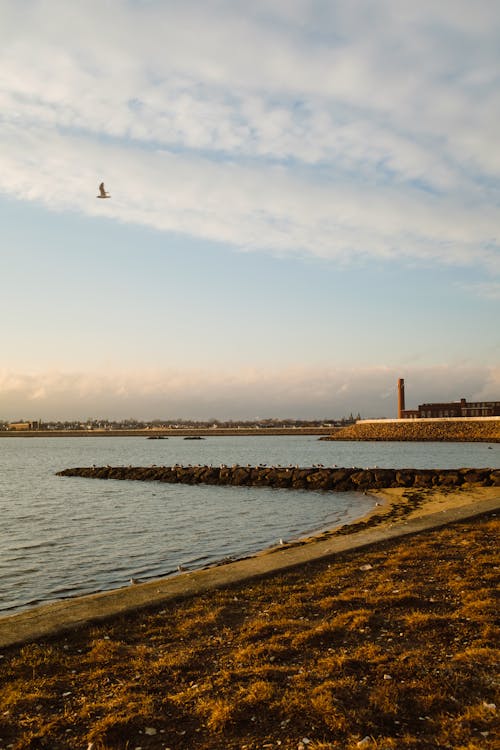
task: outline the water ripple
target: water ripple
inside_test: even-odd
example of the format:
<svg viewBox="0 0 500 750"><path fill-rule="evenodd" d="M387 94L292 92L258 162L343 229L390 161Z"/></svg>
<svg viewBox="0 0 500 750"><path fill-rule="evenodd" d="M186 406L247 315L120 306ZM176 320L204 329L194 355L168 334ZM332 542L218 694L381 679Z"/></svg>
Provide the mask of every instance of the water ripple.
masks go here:
<svg viewBox="0 0 500 750"><path fill-rule="evenodd" d="M213 437L199 443L173 438L167 441L148 441L142 438L75 438L0 439L0 614L11 613L44 602L128 585L131 578L146 580L177 573L179 564L190 569L215 563L226 557L241 557L277 543L280 538L291 539L355 519L372 507L372 498L358 493L327 493L239 487L221 487L56 478L55 473L65 467L79 465L224 464L339 465L439 468L494 466L500 464L500 447L480 444L378 443L327 443L312 437Z"/></svg>

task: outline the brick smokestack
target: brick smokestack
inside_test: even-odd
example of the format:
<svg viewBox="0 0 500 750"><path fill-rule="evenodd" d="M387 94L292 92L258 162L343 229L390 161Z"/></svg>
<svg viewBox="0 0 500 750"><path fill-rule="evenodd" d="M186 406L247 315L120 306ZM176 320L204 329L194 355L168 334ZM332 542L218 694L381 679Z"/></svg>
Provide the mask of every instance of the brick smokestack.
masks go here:
<svg viewBox="0 0 500 750"><path fill-rule="evenodd" d="M405 393L404 378L400 378L398 381L398 419L401 419L403 415L403 411L405 410Z"/></svg>

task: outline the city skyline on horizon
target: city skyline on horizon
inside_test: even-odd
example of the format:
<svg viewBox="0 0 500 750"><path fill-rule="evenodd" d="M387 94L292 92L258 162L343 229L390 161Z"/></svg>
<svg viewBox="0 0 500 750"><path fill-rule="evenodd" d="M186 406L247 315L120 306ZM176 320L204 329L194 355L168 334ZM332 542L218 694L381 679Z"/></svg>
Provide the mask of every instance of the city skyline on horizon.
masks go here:
<svg viewBox="0 0 500 750"><path fill-rule="evenodd" d="M60 0L6 0L0 6L0 134L5 147L0 155L1 321L0 418L83 419L87 417L153 419L165 416L209 419L306 418L397 415L396 379L405 377L408 409L426 401L493 400L500 395L500 244L498 234L500 159L495 125L500 115L500 13L489 0L403 3L392 0L369 0L361 6L345 0L258 0L250 7L238 0L114 1L70 5ZM101 181L112 198L96 200Z"/></svg>

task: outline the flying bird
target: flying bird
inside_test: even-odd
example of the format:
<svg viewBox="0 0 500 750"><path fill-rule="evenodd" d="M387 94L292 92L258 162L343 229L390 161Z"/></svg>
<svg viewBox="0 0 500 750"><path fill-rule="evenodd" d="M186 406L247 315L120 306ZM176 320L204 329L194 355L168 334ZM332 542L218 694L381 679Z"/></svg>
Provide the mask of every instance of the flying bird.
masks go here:
<svg viewBox="0 0 500 750"><path fill-rule="evenodd" d="M111 196L107 193L103 182L101 182L99 186L99 193L100 193L97 197L101 199L110 198Z"/></svg>

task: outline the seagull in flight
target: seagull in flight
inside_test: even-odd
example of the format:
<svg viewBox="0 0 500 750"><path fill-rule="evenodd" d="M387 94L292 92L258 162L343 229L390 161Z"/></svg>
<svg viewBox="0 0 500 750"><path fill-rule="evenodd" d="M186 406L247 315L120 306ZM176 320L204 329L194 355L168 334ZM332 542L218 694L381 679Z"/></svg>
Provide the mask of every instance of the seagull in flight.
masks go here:
<svg viewBox="0 0 500 750"><path fill-rule="evenodd" d="M110 198L111 196L107 193L103 182L101 182L99 186L99 192L100 194L96 197L101 199Z"/></svg>

